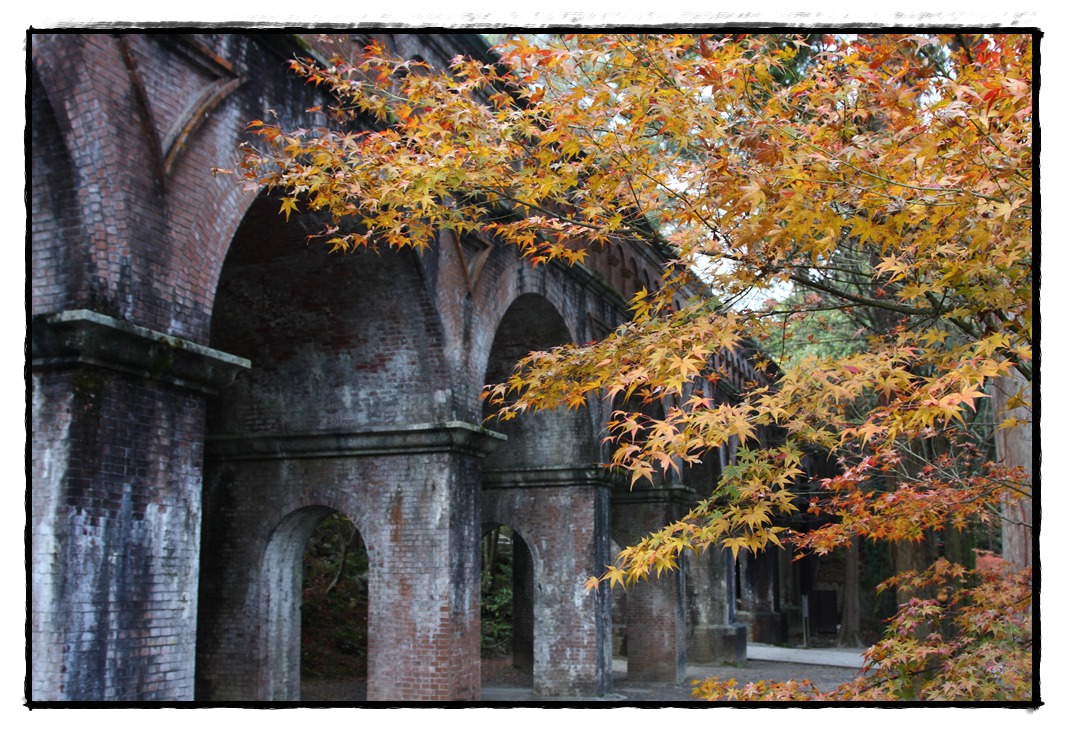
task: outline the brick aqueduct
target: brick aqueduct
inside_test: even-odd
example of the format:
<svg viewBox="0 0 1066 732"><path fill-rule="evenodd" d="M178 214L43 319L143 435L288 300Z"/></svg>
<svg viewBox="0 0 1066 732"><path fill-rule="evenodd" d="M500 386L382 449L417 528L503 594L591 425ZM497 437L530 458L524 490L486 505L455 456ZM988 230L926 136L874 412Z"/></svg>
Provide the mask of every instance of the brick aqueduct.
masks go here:
<svg viewBox="0 0 1066 732"><path fill-rule="evenodd" d="M493 526L508 525L530 550L515 602L531 606L534 622L514 640L532 650L535 694L547 696L598 696L610 691L612 654L624 633L630 679L678 681L690 660L744 660L747 629L736 616L737 588L770 585L736 582L733 563L718 554L689 562L684 572L625 594L584 591L583 579L602 570L612 551L683 512L713 475L679 477L633 492L597 469L605 406L508 423L505 436L484 428L479 392L529 350L600 337L625 318L625 299L642 284L653 284L659 263L647 249L618 247L595 255L587 268L528 267L509 249L478 238L448 237L423 256L395 252L330 255L304 241L314 222L279 219L277 204L210 170L231 162L247 121L274 113L288 124L305 124L315 93L285 68L301 42L286 34L88 34L32 34L30 68L32 156L32 442L30 702L299 700L301 557L314 526L336 511L348 516L364 538L369 558L368 700L478 700L480 692L480 540ZM395 50L441 64L457 53L485 53L477 35L381 35ZM772 588L744 608L772 610Z"/></svg>

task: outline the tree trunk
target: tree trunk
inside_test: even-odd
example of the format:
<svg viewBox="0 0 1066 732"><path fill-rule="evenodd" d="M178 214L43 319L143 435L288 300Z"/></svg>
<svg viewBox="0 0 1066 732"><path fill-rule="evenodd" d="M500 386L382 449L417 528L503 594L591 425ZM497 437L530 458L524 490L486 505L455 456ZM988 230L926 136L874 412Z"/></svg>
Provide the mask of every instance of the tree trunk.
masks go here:
<svg viewBox="0 0 1066 732"><path fill-rule="evenodd" d="M1004 560L1018 568L1033 566L1033 524L1032 477L1033 464L1031 384L1013 369L1008 375L999 378L993 386L992 393L996 419L995 443L997 459L1008 467L1022 467L1030 475L1023 492L1018 492L1003 501L1002 552ZM1001 430L997 427L1007 417L1019 420L1020 424L1010 429ZM1008 408L1008 401L1016 394L1024 394L1025 405Z"/></svg>
<svg viewBox="0 0 1066 732"><path fill-rule="evenodd" d="M907 571L923 572L938 558L938 552L932 531L926 529L916 541L897 541L892 544L890 551L895 575ZM903 457L902 472L903 476L916 474L928 460L932 446L926 441L915 441L910 446L912 453L904 453ZM897 606L904 604L920 593L897 587L896 592ZM906 480L898 475L886 476L887 490L894 491L898 484Z"/></svg>
<svg viewBox="0 0 1066 732"><path fill-rule="evenodd" d="M499 544L500 531L500 527L496 527L483 537L482 542L482 573L488 572L488 586L485 591L491 590L494 584L495 574L495 566L497 561Z"/></svg>
<svg viewBox="0 0 1066 732"><path fill-rule="evenodd" d="M910 570L920 573L927 569L937 558L935 546L927 532L923 539L915 542L907 541L896 542L891 545L891 555L895 574ZM902 605L919 594L902 588L896 588L896 599L897 605Z"/></svg>
<svg viewBox="0 0 1066 732"><path fill-rule="evenodd" d="M336 587L340 581L344 573L346 566L347 558L352 549L355 548L357 541L360 537L356 527L352 525L350 536L343 549L334 578L326 589L327 594L332 592Z"/></svg>
<svg viewBox="0 0 1066 732"><path fill-rule="evenodd" d="M844 576L841 621L837 641L839 647L853 648L862 646L860 631L860 590L859 549L857 540L845 550L844 563Z"/></svg>

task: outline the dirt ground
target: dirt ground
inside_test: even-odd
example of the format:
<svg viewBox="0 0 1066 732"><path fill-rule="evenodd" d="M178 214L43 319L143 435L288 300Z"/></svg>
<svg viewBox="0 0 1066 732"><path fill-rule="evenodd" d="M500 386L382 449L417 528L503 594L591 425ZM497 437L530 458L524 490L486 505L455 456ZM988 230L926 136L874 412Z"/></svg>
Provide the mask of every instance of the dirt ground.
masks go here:
<svg viewBox="0 0 1066 732"><path fill-rule="evenodd" d="M855 677L857 669L757 660L749 660L744 667L701 665L690 669L686 683L678 684L628 682L624 670L616 669L612 693L601 700L580 700L580 704L599 703L614 706L661 704L667 706L674 704L694 705L699 703L691 698L691 680L717 676L723 680L734 679L741 684L761 680L771 681L810 680L820 688L832 688ZM483 702L471 702L467 706L492 705L512 703L536 706L540 700L532 698L532 674L512 668L509 656L482 660L482 678ZM366 679L352 679L343 681L305 681L302 685L302 701L307 702L335 702L339 705L357 705L366 701ZM546 700L554 704L560 703L555 700Z"/></svg>

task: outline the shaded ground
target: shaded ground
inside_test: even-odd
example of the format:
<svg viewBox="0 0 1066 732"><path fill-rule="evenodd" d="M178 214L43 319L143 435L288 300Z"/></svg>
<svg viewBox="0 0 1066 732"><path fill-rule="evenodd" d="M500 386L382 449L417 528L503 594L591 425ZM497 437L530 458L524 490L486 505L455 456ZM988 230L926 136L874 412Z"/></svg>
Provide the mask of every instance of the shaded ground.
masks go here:
<svg viewBox="0 0 1066 732"><path fill-rule="evenodd" d="M832 666L750 659L744 667L702 665L689 668L687 683L679 684L629 682L626 678L624 662L616 661L613 694L601 700L571 700L581 704L599 701L607 705L624 706L630 704L669 703L700 704L691 698L691 681L716 676L723 679L735 679L741 684L761 680L771 681L810 680L821 688L832 688L855 677L858 669ZM535 699L532 694L532 674L512 668L509 657L482 660L482 703L496 705L510 702L535 706L541 703L566 706L567 701ZM339 704L364 702L366 698L366 679L352 679L345 681L325 681L307 680L302 685L302 699L309 702L334 701Z"/></svg>
<svg viewBox="0 0 1066 732"><path fill-rule="evenodd" d="M676 685L627 682L624 673L619 673L616 665L614 693L625 698L624 702L686 702L690 704L700 704L691 697L691 682L717 676L722 680L735 679L740 685L759 680L768 681L809 680L821 689L830 689L855 678L859 669L750 659L743 667L723 665L702 665L688 668L686 683Z"/></svg>

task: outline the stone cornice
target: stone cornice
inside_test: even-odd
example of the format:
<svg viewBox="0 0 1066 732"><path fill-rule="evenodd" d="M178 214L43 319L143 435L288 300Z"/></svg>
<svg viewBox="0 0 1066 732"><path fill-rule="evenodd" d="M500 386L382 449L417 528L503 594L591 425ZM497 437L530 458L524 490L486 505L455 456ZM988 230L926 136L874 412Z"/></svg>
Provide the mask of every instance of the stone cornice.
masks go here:
<svg viewBox="0 0 1066 732"><path fill-rule="evenodd" d="M236 375L251 366L250 361L191 341L171 336L86 309L78 309L37 316L31 321L31 365L34 370L90 366L116 371L212 394L232 382Z"/></svg>
<svg viewBox="0 0 1066 732"><path fill-rule="evenodd" d="M673 484L666 486L656 486L652 488L638 488L630 489L615 483L612 487L612 504L635 504L664 503L687 504L693 501L695 494L694 490L684 485Z"/></svg>
<svg viewBox="0 0 1066 732"><path fill-rule="evenodd" d="M213 457L224 460L305 459L381 456L387 455L452 452L483 456L505 440L505 436L465 422L453 421L435 424L412 424L395 428L373 429L356 432L327 432L256 436L224 435L207 435L206 450Z"/></svg>
<svg viewBox="0 0 1066 732"><path fill-rule="evenodd" d="M608 485L608 474L604 469L596 465L573 465L569 466L547 467L524 469L485 470L482 476L482 484L484 489L577 487L582 486L600 487Z"/></svg>

